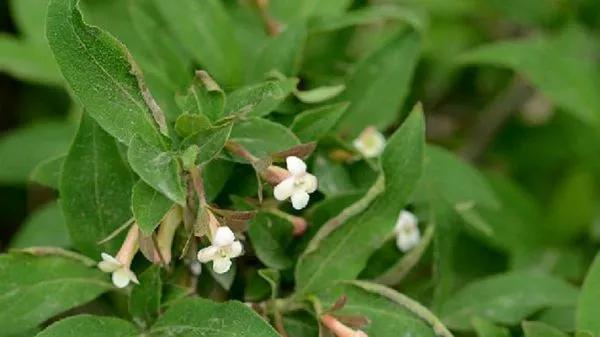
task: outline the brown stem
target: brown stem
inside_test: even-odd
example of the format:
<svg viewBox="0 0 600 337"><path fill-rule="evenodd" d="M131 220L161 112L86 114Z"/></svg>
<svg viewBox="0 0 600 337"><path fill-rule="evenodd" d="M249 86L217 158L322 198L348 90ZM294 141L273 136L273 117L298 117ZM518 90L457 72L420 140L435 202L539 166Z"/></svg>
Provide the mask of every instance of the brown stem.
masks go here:
<svg viewBox="0 0 600 337"><path fill-rule="evenodd" d="M263 24L268 35L273 36L277 36L281 31L281 24L278 22L270 15L268 10L269 2L268 0L255 0L255 3L258 9L261 20Z"/></svg>
<svg viewBox="0 0 600 337"><path fill-rule="evenodd" d="M494 136L514 111L524 104L534 92L533 88L524 80L519 77L515 77L511 84L498 96L492 102L481 114L475 126L471 131L468 142L464 145L461 151L463 157L471 161L477 161L482 155Z"/></svg>

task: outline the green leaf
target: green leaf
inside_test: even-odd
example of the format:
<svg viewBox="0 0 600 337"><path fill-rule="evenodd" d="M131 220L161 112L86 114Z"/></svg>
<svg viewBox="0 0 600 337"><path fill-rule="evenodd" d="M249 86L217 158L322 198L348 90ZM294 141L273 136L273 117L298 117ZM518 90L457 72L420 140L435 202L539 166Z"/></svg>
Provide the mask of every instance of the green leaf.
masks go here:
<svg viewBox="0 0 600 337"><path fill-rule="evenodd" d="M561 280L550 276L520 272L513 272L494 276L470 283L457 292L441 306L441 315L445 323L451 328L459 330L470 330L470 319L475 316L487 319L493 322L509 325L515 325L530 315L543 308L555 305L570 305L577 300L578 292L576 288Z"/></svg>
<svg viewBox="0 0 600 337"><path fill-rule="evenodd" d="M45 37L45 23L48 0L12 0L9 1L11 12L21 35L25 36L28 41L38 44L46 44Z"/></svg>
<svg viewBox="0 0 600 337"><path fill-rule="evenodd" d="M297 312L284 316L283 321L285 330L290 336L297 337L319 337L319 329L318 324L314 317L305 312Z"/></svg>
<svg viewBox="0 0 600 337"><path fill-rule="evenodd" d="M342 84L340 85L324 86L309 90L305 90L303 91L297 90L294 94L301 102L310 104L311 103L319 103L333 98L337 96L345 90L345 85Z"/></svg>
<svg viewBox="0 0 600 337"><path fill-rule="evenodd" d="M154 146L146 142L141 138L137 136L132 140L127 153L128 160L132 168L140 177L144 181L149 185L163 194L173 201L181 205L185 204L186 193L183 184L182 178L180 174L181 168L177 159L172 153L163 151L162 149Z"/></svg>
<svg viewBox="0 0 600 337"><path fill-rule="evenodd" d="M83 335L87 337L134 337L139 335L137 329L130 323L124 320L118 318L87 315L78 315L63 319L51 325L35 337L79 337Z"/></svg>
<svg viewBox="0 0 600 337"><path fill-rule="evenodd" d="M273 153L280 152L301 144L300 140L287 128L280 124L259 118L254 118L234 125L231 135L231 140L242 146L252 154L259 158L265 158Z"/></svg>
<svg viewBox="0 0 600 337"><path fill-rule="evenodd" d="M216 273L212 268L207 268L209 272L213 278L224 290L229 291L230 291L236 276L237 272L237 264L234 263L231 267L226 273L220 274Z"/></svg>
<svg viewBox="0 0 600 337"><path fill-rule="evenodd" d="M149 336L154 337L178 335L182 337L187 336L219 337L224 336L249 337L278 337L279 335L272 327L252 310L242 303L233 301L219 304L206 299L197 298L182 300L168 310L164 314L150 330Z"/></svg>
<svg viewBox="0 0 600 337"><path fill-rule="evenodd" d="M476 332L478 337L509 337L511 336L510 332L507 328L498 326L494 324L489 321L478 317L474 317L471 321L472 326Z"/></svg>
<svg viewBox="0 0 600 337"><path fill-rule="evenodd" d="M416 302L388 288L367 282L342 282L324 291L318 292L318 297L321 301L324 308L330 307L342 296L347 296L347 301L343 308L335 313L342 316L362 316L368 318L369 324L362 329L371 336L384 337L400 336L447 337L452 336L430 312Z"/></svg>
<svg viewBox="0 0 600 337"><path fill-rule="evenodd" d="M577 27L569 27L556 36L537 37L528 39L511 41L503 41L480 47L465 54L459 59L462 63L477 64L486 64L510 68L522 74L536 86L544 95L563 107L577 118L596 127L600 126L600 98L597 94L600 90L600 68L597 63L587 52L592 37L582 36L583 32Z"/></svg>
<svg viewBox="0 0 600 337"><path fill-rule="evenodd" d="M35 211L27 218L22 226L11 241L11 248L21 248L39 246L50 246L66 248L70 246L69 234L65 222L61 208L57 202L52 202Z"/></svg>
<svg viewBox="0 0 600 337"><path fill-rule="evenodd" d="M109 34L96 27L85 24L77 7L78 0L51 0L48 8L47 29L48 40L61 70L68 83L87 111L106 131L128 146L136 134L147 142L158 145L162 142L151 113L142 94L138 80L134 74L131 57L125 46Z"/></svg>
<svg viewBox="0 0 600 337"><path fill-rule="evenodd" d="M310 33L321 33L346 28L357 25L364 25L382 22L389 20L395 20L408 23L416 29L421 30L425 28L427 19L425 14L410 7L395 5L385 5L372 6L350 11L337 16L316 18L310 22Z"/></svg>
<svg viewBox="0 0 600 337"><path fill-rule="evenodd" d="M132 211L137 224L146 235L150 235L159 224L165 215L171 208L173 206L173 202L162 194L142 181L138 181L133 188L132 197Z"/></svg>
<svg viewBox="0 0 600 337"><path fill-rule="evenodd" d="M99 257L101 252L114 253L118 247L120 240L113 240L102 245L96 243L104 239L131 218L131 191L134 183L132 175L125 163L114 139L97 125L95 121L88 116L84 115L73 144L64 162L63 173L60 184L61 203L73 245L86 254L95 258Z"/></svg>
<svg viewBox="0 0 600 337"><path fill-rule="evenodd" d="M228 161L219 159L208 162L202 171L205 185L205 190L207 201L211 202L216 198L224 187L232 172L233 168L233 164Z"/></svg>
<svg viewBox="0 0 600 337"><path fill-rule="evenodd" d="M208 129L192 136L185 140L184 144L186 145L193 144L198 146L199 154L196 160L196 165L203 165L208 163L217 157L225 145L226 141L229 139L231 134L232 134L233 124L225 124L225 125Z"/></svg>
<svg viewBox="0 0 600 337"><path fill-rule="evenodd" d="M335 126L338 121L347 109L349 105L347 102L328 105L304 111L296 116L290 128L298 137L303 142L315 141L320 139Z"/></svg>
<svg viewBox="0 0 600 337"><path fill-rule="evenodd" d="M34 44L29 41L23 41L6 34L0 33L0 71L8 73L22 80L54 85L62 85L64 81L48 47L38 44Z"/></svg>
<svg viewBox="0 0 600 337"><path fill-rule="evenodd" d="M354 279L364 267L370 255L385 242L392 231L398 216L421 173L424 142L424 123L422 109L418 105L402 125L389 140L382 157L383 176L377 181L385 180L383 193L375 199L367 210L348 219L339 219L326 223L313 239L299 260L296 269L297 293L301 295L324 288L340 280ZM367 194L378 194L377 190L382 190L377 182ZM366 202L360 199L359 204Z"/></svg>
<svg viewBox="0 0 600 337"><path fill-rule="evenodd" d="M225 115L229 115L242 112L246 115L252 117L259 117L267 115L274 111L295 89L298 82L297 78L290 78L281 80L271 80L257 84L243 87L232 92L227 97L227 101L225 107Z"/></svg>
<svg viewBox="0 0 600 337"><path fill-rule="evenodd" d="M252 80L261 80L268 72L276 71L288 77L297 75L300 66L302 53L307 37L306 25L303 23L295 23L284 28L283 32L269 39L258 54L256 58L256 63L252 69L253 73Z"/></svg>
<svg viewBox="0 0 600 337"><path fill-rule="evenodd" d="M576 315L576 326L578 330L585 331L589 331L596 335L600 335L600 322L598 319L598 299L600 296L600 254L598 254L594 260L588 272L582 287L577 306Z"/></svg>
<svg viewBox="0 0 600 337"><path fill-rule="evenodd" d="M250 221L248 234L257 257L268 267L276 269L285 269L290 267L293 263L286 249L287 244L291 241L293 228L291 223L280 217L262 212L260 212Z"/></svg>
<svg viewBox="0 0 600 337"><path fill-rule="evenodd" d="M0 139L0 158L2 158L2 164L0 167L0 182L12 184L27 182L33 169L41 162L55 156L65 154L67 151L75 130L73 125L63 122L43 122L22 128L3 135Z"/></svg>
<svg viewBox="0 0 600 337"><path fill-rule="evenodd" d="M157 265L152 265L139 275L140 284L133 287L130 298L129 305L129 310L134 322L144 328L150 327L160 314L161 297L162 293L161 268Z"/></svg>
<svg viewBox="0 0 600 337"><path fill-rule="evenodd" d="M84 265L80 262L69 258L54 256L35 256L22 253L0 254L0 306L11 309L0 311L0 320L3 335L9 335L28 330L37 326L50 318L67 310L83 304L95 298L102 293L112 288L111 284L105 281L106 276L98 270Z"/></svg>
<svg viewBox="0 0 600 337"><path fill-rule="evenodd" d="M225 95L223 91L215 81L211 78L209 74L203 71L197 71L193 83L188 89L185 95L179 97L179 104L182 111L192 114L201 114L207 117L214 122L221 118L224 112L225 99Z"/></svg>
<svg viewBox="0 0 600 337"><path fill-rule="evenodd" d="M407 32L396 36L361 62L346 80L346 91L340 96L339 101L351 101L350 106L339 122L338 127L339 131L355 136L367 126L372 125L380 129L386 128L392 123L398 120L400 110L408 91L420 51L420 39L418 34L414 32Z"/></svg>
<svg viewBox="0 0 600 337"><path fill-rule="evenodd" d="M36 166L33 170L30 177L30 181L55 189L58 189L59 184L62 174L62 169L66 156L67 155L58 155L60 156L52 157L43 161Z"/></svg>
<svg viewBox="0 0 600 337"><path fill-rule="evenodd" d="M523 322L522 327L526 337L568 337L568 335L555 328L540 322Z"/></svg>
<svg viewBox="0 0 600 337"><path fill-rule="evenodd" d="M210 120L205 115L201 114L196 114L184 113L177 118L175 125L175 129L178 134L182 137L187 137L209 129L211 126Z"/></svg>
<svg viewBox="0 0 600 337"><path fill-rule="evenodd" d="M234 33L233 23L220 0L209 0L200 2L193 0L182 0L176 6L161 0L155 0L154 2L164 17L167 24L165 28L171 31L172 35L186 50L199 63L220 83L225 86L238 85L241 79L242 59L238 42Z"/></svg>

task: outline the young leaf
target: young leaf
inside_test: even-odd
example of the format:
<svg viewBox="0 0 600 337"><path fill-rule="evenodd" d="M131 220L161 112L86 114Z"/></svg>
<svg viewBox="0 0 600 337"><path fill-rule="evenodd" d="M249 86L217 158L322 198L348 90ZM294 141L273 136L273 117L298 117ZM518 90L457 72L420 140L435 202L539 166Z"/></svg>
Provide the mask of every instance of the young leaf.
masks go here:
<svg viewBox="0 0 600 337"><path fill-rule="evenodd" d="M88 315L78 315L69 317L54 323L35 337L78 337L82 336L91 337L132 337L139 336L139 333L133 324L119 318Z"/></svg>
<svg viewBox="0 0 600 337"><path fill-rule="evenodd" d="M322 33L330 31L337 30L357 25L364 25L371 24L388 20L395 20L405 22L409 24L417 30L422 30L426 25L427 18L425 13L418 11L411 7L385 4L384 5L372 6L350 11L334 17L324 17L316 18L310 22L310 33Z"/></svg>
<svg viewBox="0 0 600 337"><path fill-rule="evenodd" d="M297 294L301 295L321 289L337 281L351 279L357 276L364 267L371 253L381 246L392 231L397 218L420 175L423 157L424 137L424 123L422 110L418 105L402 125L389 140L382 157L382 165L384 186L383 193L375 199L367 210L344 222L337 220L324 225L313 239L299 260L296 269ZM381 189L376 182L369 194L377 195L377 189Z"/></svg>
<svg viewBox="0 0 600 337"><path fill-rule="evenodd" d="M129 310L134 322L144 328L149 328L158 316L160 312L161 299L162 291L161 270L158 265L153 265L140 274L139 278L140 284L134 287L131 293L129 304Z"/></svg>
<svg viewBox="0 0 600 337"><path fill-rule="evenodd" d="M162 150L146 142L141 138L137 136L132 140L127 153L128 160L132 168L146 183L162 193L173 201L181 205L185 204L185 192L181 175L181 168L177 158L170 153Z"/></svg>
<svg viewBox="0 0 600 337"><path fill-rule="evenodd" d="M413 31L396 36L361 62L349 76L346 82L346 90L340 97L339 101L348 101L352 103L339 122L338 130L354 137L367 126L372 125L380 129L387 127L398 118L400 109L408 92L408 90L420 51L420 39L418 34Z"/></svg>
<svg viewBox="0 0 600 337"><path fill-rule="evenodd" d="M175 125L175 131L182 137L187 137L209 129L211 126L210 120L205 115L201 114L196 114L184 113L177 118Z"/></svg>
<svg viewBox="0 0 600 337"><path fill-rule="evenodd" d="M470 330L470 319L475 316L488 319L493 322L509 325L515 325L525 318L542 308L554 305L566 305L573 304L577 300L578 292L576 288L559 279L541 274L534 274L519 272L513 272L494 276L468 284L442 305L441 310L441 315L445 323L451 328L459 330Z"/></svg>
<svg viewBox="0 0 600 337"><path fill-rule="evenodd" d="M347 109L349 105L347 102L328 105L304 111L296 116L290 128L298 137L302 142L315 141L321 138L332 129Z"/></svg>
<svg viewBox="0 0 600 337"><path fill-rule="evenodd" d="M65 222L60 205L55 201L43 206L38 210L36 210L30 215L11 241L11 248L22 248L38 246L50 246L66 248L70 246L69 234Z"/></svg>
<svg viewBox="0 0 600 337"><path fill-rule="evenodd" d="M523 330L525 334L524 337L567 337L568 335L553 327L540 322L523 322L522 324Z"/></svg>
<svg viewBox="0 0 600 337"><path fill-rule="evenodd" d="M272 71L276 71L288 77L294 76L298 73L303 49L307 36L306 25L302 22L292 24L284 28L284 31L267 41L258 54L256 59L257 61L252 69L253 73L252 80L262 80L266 74Z"/></svg>
<svg viewBox="0 0 600 337"><path fill-rule="evenodd" d="M289 268L293 263L286 250L286 246L291 241L293 228L291 223L279 217L261 212L254 217L249 226L248 234L256 254L259 259L268 267L280 270Z"/></svg>
<svg viewBox="0 0 600 337"><path fill-rule="evenodd" d="M43 161L55 156L65 154L67 151L75 130L73 125L63 122L45 122L31 125L2 135L0 139L0 158L2 158L2 165L0 165L0 182L14 184L19 184L27 182L30 174L35 167Z"/></svg>
<svg viewBox="0 0 600 337"><path fill-rule="evenodd" d="M47 37L56 59L65 78L90 115L109 133L128 146L136 134L147 142L159 146L162 140L139 86L138 80L132 71L131 57L125 46L109 34L96 27L86 25L77 6L79 0L51 0L48 8L47 27Z"/></svg>
<svg viewBox="0 0 600 337"><path fill-rule="evenodd" d="M368 325L362 329L371 336L386 337L398 336L400 331L404 335L431 337L437 336L446 337L453 336L442 326L440 321L427 310L416 302L388 288L374 284L363 282L341 282L328 289L319 292L318 297L321 301L323 307L330 307L342 296L346 296L347 302L342 309L334 313L338 315L365 316L368 320Z"/></svg>
<svg viewBox="0 0 600 337"><path fill-rule="evenodd" d="M266 158L271 154L291 148L300 144L298 138L287 128L280 124L259 118L255 118L236 124L233 128L231 135L231 140L242 146L253 155L259 158Z"/></svg>
<svg viewBox="0 0 600 337"><path fill-rule="evenodd" d="M203 114L214 122L221 118L224 112L225 98L225 93L206 71L196 71L196 75L192 84L189 88L185 96L180 97L181 102L180 106L181 110L186 111L190 113Z"/></svg>
<svg viewBox="0 0 600 337"><path fill-rule="evenodd" d="M175 38L197 62L201 64L210 74L216 78L217 82L227 86L238 85L241 79L242 60L237 39L234 34L233 23L221 1L215 0L209 0L200 2L193 0L182 0L176 6L161 0L153 0L161 13L165 17L167 24L165 28L169 30Z"/></svg>
<svg viewBox="0 0 600 337"><path fill-rule="evenodd" d="M295 89L298 82L297 78L290 78L279 80L271 80L257 84L240 88L230 93L227 97L227 101L225 107L225 115L229 115L237 113L242 113L250 117L261 117L269 114L275 110Z"/></svg>
<svg viewBox="0 0 600 337"><path fill-rule="evenodd" d="M164 337L176 335L200 335L206 337L232 336L241 337L278 337L279 335L272 327L252 310L242 303L233 301L219 304L206 299L196 298L182 300L167 310L151 329L149 335L153 337Z"/></svg>
<svg viewBox="0 0 600 337"><path fill-rule="evenodd" d="M0 292L4 295L0 296L0 305L11 310L0 310L0 323L2 327L2 334L9 336L35 327L52 317L69 309L83 304L95 298L102 293L112 288L111 284L105 281L106 276L97 269L91 268L74 259L56 256L36 256L22 253L0 254Z"/></svg>
<svg viewBox="0 0 600 337"><path fill-rule="evenodd" d="M600 295L600 254L598 254L594 260L589 270L582 287L577 307L576 316L576 326L578 330L591 332L596 335L600 335L600 322L598 319L598 299Z"/></svg>
<svg viewBox="0 0 600 337"><path fill-rule="evenodd" d="M165 215L173 205L172 201L159 192L140 180L133 188L132 197L132 210L136 222L144 234L150 235L159 224Z"/></svg>
<svg viewBox="0 0 600 337"><path fill-rule="evenodd" d="M131 190L134 183L132 175L128 168L125 164L114 139L98 126L96 122L88 116L84 115L73 144L64 162L63 173L60 184L61 203L73 245L86 254L95 258L99 257L101 252L114 253L119 245L118 240L113 240L102 245L96 243L104 239L131 218Z"/></svg>
<svg viewBox="0 0 600 337"><path fill-rule="evenodd" d="M184 141L184 145L189 146L187 145L193 144L198 146L199 155L196 159L196 165L203 165L211 161L220 153L228 139L229 139L232 132L233 124L225 124L225 125L208 129L193 135Z"/></svg>

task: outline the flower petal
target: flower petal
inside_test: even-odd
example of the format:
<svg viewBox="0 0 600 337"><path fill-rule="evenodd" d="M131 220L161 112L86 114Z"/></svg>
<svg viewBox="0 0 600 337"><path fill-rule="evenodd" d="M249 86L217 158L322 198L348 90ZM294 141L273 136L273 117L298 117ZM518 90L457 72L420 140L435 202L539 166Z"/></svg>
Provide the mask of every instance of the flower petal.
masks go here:
<svg viewBox="0 0 600 337"><path fill-rule="evenodd" d="M225 226L222 226L217 228L215 235L213 239L213 246L219 247L223 247L231 245L235 240L235 236L234 234L229 227Z"/></svg>
<svg viewBox="0 0 600 337"><path fill-rule="evenodd" d="M291 196L291 200L293 208L297 210L303 209L308 204L309 198L309 194L303 191L297 191Z"/></svg>
<svg viewBox="0 0 600 337"><path fill-rule="evenodd" d="M274 196L277 200L281 201L285 200L290 197L294 193L295 189L295 179L293 176L287 178L277 185L275 186L274 191Z"/></svg>
<svg viewBox="0 0 600 337"><path fill-rule="evenodd" d="M226 273L230 268L232 264L231 259L227 258L218 257L213 260L213 269L215 273L220 274Z"/></svg>
<svg viewBox="0 0 600 337"><path fill-rule="evenodd" d="M100 261L97 266L100 270L106 273L111 273L115 271L121 267L120 265L117 265L111 262L105 261Z"/></svg>
<svg viewBox="0 0 600 337"><path fill-rule="evenodd" d="M417 246L420 240L420 234L418 230L418 229L413 231L409 234L402 232L399 233L396 238L396 244L399 250L403 252L407 252L416 246Z"/></svg>
<svg viewBox="0 0 600 337"><path fill-rule="evenodd" d="M300 174L306 172L307 167L303 160L295 156L290 156L286 158L287 169L294 175Z"/></svg>
<svg viewBox="0 0 600 337"><path fill-rule="evenodd" d="M214 259L216 255L218 248L214 246L210 246L200 250L197 254L197 259L202 263L206 263Z"/></svg>
<svg viewBox="0 0 600 337"><path fill-rule="evenodd" d="M316 176L307 173L304 178L305 179L305 183L304 188L307 193L312 193L316 191L318 187L318 181L316 177Z"/></svg>
<svg viewBox="0 0 600 337"><path fill-rule="evenodd" d="M229 254L230 258L234 258L239 256L242 254L243 248L243 247L240 241L234 241L230 247L230 251Z"/></svg>
<svg viewBox="0 0 600 337"><path fill-rule="evenodd" d="M418 220L414 214L408 211L402 209L396 223L395 230L396 232L404 230L408 228L416 227L418 223Z"/></svg>
<svg viewBox="0 0 600 337"><path fill-rule="evenodd" d="M131 273L128 269L124 268L121 268L112 273L112 281L115 286L119 288L123 288L127 286L130 282L131 281L130 277L130 273Z"/></svg>

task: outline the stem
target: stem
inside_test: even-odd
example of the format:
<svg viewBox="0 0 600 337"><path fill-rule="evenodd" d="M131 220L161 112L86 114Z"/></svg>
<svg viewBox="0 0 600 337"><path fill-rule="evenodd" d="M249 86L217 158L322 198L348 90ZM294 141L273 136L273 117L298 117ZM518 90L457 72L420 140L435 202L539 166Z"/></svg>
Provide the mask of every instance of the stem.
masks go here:
<svg viewBox="0 0 600 337"><path fill-rule="evenodd" d="M468 141L463 147L461 151L463 157L471 161L477 161L481 156L495 135L510 116L512 112L524 104L534 92L532 87L520 77L515 77L510 85L499 95L490 104L481 114L475 126L472 130Z"/></svg>
<svg viewBox="0 0 600 337"><path fill-rule="evenodd" d="M281 27L280 23L275 20L268 12L268 4L269 4L268 0L255 0L255 3L258 9L260 17L262 21L266 31L268 35L273 36L277 36L281 31Z"/></svg>

